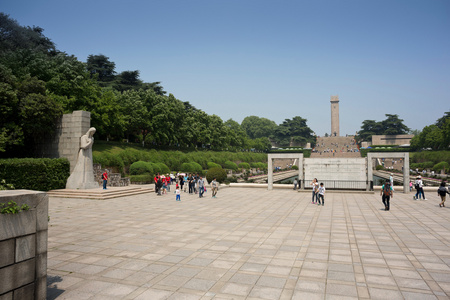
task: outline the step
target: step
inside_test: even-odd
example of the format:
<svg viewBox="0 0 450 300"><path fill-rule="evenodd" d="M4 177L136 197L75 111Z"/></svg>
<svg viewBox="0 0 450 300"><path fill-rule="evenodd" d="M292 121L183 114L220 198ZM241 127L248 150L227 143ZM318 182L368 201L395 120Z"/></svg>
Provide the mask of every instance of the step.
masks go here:
<svg viewBox="0 0 450 300"><path fill-rule="evenodd" d="M49 191L48 194L50 197L69 198L91 199L102 200L135 195L154 192L154 188L142 187L111 187L106 190L100 189L76 190L72 190L66 189Z"/></svg>

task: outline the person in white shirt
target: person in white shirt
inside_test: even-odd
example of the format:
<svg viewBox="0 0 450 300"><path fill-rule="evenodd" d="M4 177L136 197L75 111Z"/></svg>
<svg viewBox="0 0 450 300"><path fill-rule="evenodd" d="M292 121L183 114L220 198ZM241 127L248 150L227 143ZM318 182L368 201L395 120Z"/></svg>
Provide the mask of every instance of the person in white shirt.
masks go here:
<svg viewBox="0 0 450 300"><path fill-rule="evenodd" d="M323 207L324 205L324 198L325 190L326 190L323 183L320 183L320 186L318 190L318 197L317 199L318 205L322 204ZM321 199L322 199L322 203L321 204Z"/></svg>

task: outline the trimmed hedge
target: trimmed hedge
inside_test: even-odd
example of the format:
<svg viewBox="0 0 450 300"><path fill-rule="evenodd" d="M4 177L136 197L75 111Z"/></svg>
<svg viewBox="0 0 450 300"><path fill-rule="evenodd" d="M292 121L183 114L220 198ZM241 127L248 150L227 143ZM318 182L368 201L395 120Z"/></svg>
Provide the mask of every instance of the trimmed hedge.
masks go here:
<svg viewBox="0 0 450 300"><path fill-rule="evenodd" d="M207 165L208 169L220 167L221 169L221 165L218 164L213 162L208 162Z"/></svg>
<svg viewBox="0 0 450 300"><path fill-rule="evenodd" d="M154 182L153 176L149 175L133 175L131 176L130 177L130 182L133 183L145 184L149 184Z"/></svg>
<svg viewBox="0 0 450 300"><path fill-rule="evenodd" d="M152 174L154 173L153 168L151 163L142 161L138 161L131 164L130 169L130 174L133 175Z"/></svg>
<svg viewBox="0 0 450 300"><path fill-rule="evenodd" d="M180 168L181 168L181 171L189 173L202 173L203 170L201 165L195 162L192 162L188 163L183 163Z"/></svg>
<svg viewBox="0 0 450 300"><path fill-rule="evenodd" d="M261 170L266 170L268 166L268 164L266 163L261 162L257 162L255 163L251 163L251 167L254 168L259 168Z"/></svg>
<svg viewBox="0 0 450 300"><path fill-rule="evenodd" d="M237 164L231 161L227 161L224 163L224 167L227 169L233 170L233 171L237 170L238 167Z"/></svg>
<svg viewBox="0 0 450 300"><path fill-rule="evenodd" d="M242 162L240 163L239 163L238 167L242 169L246 169L246 170L250 169L250 165L248 163Z"/></svg>
<svg viewBox="0 0 450 300"><path fill-rule="evenodd" d="M0 160L0 178L13 185L17 189L25 189L43 191L47 191L55 189L64 189L66 185L67 180L70 175L70 162L65 158L54 159L46 158L28 158L16 159L4 159Z"/></svg>
<svg viewBox="0 0 450 300"><path fill-rule="evenodd" d="M402 148L398 147L396 148L389 146L385 146L380 148L366 149L360 149L361 157L367 157L367 153L370 152L410 152L410 148L408 147Z"/></svg>
<svg viewBox="0 0 450 300"><path fill-rule="evenodd" d="M225 170L221 168L212 168L207 171L206 178L209 184L210 183L212 182L215 177L217 182L222 183L227 179L227 174Z"/></svg>

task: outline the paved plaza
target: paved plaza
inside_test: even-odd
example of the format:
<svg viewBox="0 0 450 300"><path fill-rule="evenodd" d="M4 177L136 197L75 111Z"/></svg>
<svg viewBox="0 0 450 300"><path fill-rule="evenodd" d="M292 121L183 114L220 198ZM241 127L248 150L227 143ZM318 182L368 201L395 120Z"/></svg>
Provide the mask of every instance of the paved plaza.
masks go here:
<svg viewBox="0 0 450 300"><path fill-rule="evenodd" d="M419 299L450 299L450 208L439 208L437 193L427 193L428 201L412 201L412 194L396 193L391 202L391 211L385 211L378 193L327 193L324 206L311 205L311 194L287 189L235 188L222 188L213 200L209 190L204 198L182 192L181 202L176 202L174 194L159 196L153 193L107 200L93 200L50 198L48 249L48 299L134 299L138 300L179 299Z"/></svg>

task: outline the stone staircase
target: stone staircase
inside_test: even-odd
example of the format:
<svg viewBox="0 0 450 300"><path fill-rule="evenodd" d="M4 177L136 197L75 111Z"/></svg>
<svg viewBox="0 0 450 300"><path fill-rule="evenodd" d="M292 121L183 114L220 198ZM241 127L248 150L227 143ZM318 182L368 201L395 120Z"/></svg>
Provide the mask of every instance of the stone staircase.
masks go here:
<svg viewBox="0 0 450 300"><path fill-rule="evenodd" d="M50 196L48 197L69 198L86 199L101 200L105 200L114 198L123 197L141 194L154 192L153 185L130 185L132 186L114 187L108 187L105 191L101 187L97 189L78 190L64 189L56 190L52 190L46 193Z"/></svg>
<svg viewBox="0 0 450 300"><path fill-rule="evenodd" d="M346 158L361 157L360 152L354 152L350 150L357 150L357 146L354 140L354 136L347 136L345 137L318 137L316 142L315 151L311 153L311 158Z"/></svg>

